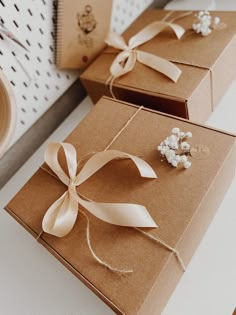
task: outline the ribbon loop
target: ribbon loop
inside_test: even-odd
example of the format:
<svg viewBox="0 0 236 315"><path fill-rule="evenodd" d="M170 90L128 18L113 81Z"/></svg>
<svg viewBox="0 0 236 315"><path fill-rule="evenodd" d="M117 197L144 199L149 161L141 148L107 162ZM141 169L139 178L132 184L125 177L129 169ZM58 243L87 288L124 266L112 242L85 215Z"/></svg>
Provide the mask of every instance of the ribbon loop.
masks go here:
<svg viewBox="0 0 236 315"><path fill-rule="evenodd" d="M122 52L118 54L111 66L110 71L113 77L116 78L117 78L133 70L134 67L136 62L136 53L133 51L129 51L125 50L127 51L122 51Z"/></svg>
<svg viewBox="0 0 236 315"><path fill-rule="evenodd" d="M75 199L71 197L70 193L67 191L57 200L55 201L47 211L44 217L42 225L44 231L50 234L54 235L58 237L63 237L69 233L75 224L78 212L78 205Z"/></svg>
<svg viewBox="0 0 236 315"><path fill-rule="evenodd" d="M64 184L68 186L70 182L70 179L75 177L76 175L77 166L76 151L74 147L69 144L65 143L50 143L47 147L45 151L44 157L45 161L48 165ZM62 146L63 149L65 154L67 164L70 178L68 176L64 171L61 166L58 160L58 156L59 150Z"/></svg>
<svg viewBox="0 0 236 315"><path fill-rule="evenodd" d="M135 156L116 150L108 150L94 154L84 165L76 177L77 165L76 151L72 144L66 143L50 143L45 152L45 161L59 178L68 188L64 194L49 207L43 219L43 230L50 234L60 237L67 235L72 229L76 221L78 213L78 205L81 205L94 215L100 219L111 224L134 227L158 227L155 223L144 206L134 204L112 203L98 203L86 200L77 194L76 187L78 187L109 162L115 159L128 159L132 160L142 177L151 178L157 178L153 169L143 160ZM67 166L69 173L69 178L61 167L58 160L58 154L61 147L63 148L65 154Z"/></svg>

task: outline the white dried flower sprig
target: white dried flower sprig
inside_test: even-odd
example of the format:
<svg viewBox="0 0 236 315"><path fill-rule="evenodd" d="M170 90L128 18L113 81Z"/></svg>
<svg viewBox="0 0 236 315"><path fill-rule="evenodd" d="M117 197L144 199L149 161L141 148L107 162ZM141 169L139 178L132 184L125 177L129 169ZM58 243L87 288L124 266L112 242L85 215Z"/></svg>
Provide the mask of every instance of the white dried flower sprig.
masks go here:
<svg viewBox="0 0 236 315"><path fill-rule="evenodd" d="M213 19L208 11L201 11L196 15L198 20L196 23L193 23L192 28L197 34L201 34L203 36L208 36L212 31L212 29L216 29L219 26L220 22L220 18L218 17L214 17L214 19Z"/></svg>
<svg viewBox="0 0 236 315"><path fill-rule="evenodd" d="M174 167L176 167L180 164L182 164L185 169L187 169L191 166L191 162L187 159L190 154L190 145L186 140L192 137L192 133L190 132L183 132L178 128L173 128L172 131L172 135L168 137L163 141L160 144L157 148L163 158L164 156L168 162L169 163Z"/></svg>

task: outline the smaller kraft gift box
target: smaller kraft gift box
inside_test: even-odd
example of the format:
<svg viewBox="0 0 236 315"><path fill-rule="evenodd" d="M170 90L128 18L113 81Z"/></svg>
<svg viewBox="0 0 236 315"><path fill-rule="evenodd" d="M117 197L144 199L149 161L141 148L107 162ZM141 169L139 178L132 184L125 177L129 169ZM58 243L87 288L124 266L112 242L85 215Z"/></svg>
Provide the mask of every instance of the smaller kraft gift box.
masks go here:
<svg viewBox="0 0 236 315"><path fill-rule="evenodd" d="M106 40L109 45L81 75L81 81L95 104L102 95L110 96L112 94L115 98L181 117L200 123L204 123L214 109L236 75L236 60L235 56L236 46L236 12L211 12L210 19L219 23L218 27L211 28L208 36L199 35L192 29L192 25L198 22L198 12L180 11L147 10L124 32L123 39L111 32ZM163 59L161 60L154 60L153 56ZM180 72L176 72L173 66L177 67ZM171 62L172 66L165 64L165 62Z"/></svg>
<svg viewBox="0 0 236 315"><path fill-rule="evenodd" d="M160 314L181 277L215 213L234 175L236 155L235 136L230 134L139 106L103 97L86 117L74 130L63 143L49 144L45 154L45 162L10 202L5 209L67 268L118 314L129 315ZM189 163L185 169L182 164L174 168L163 155L163 148L166 144L173 145L173 135L167 139L171 132L188 135L188 140L181 142L181 148L187 148L188 153L181 155L181 159L187 159ZM137 223L124 226L125 216L132 216L131 221ZM80 163L77 172L76 152ZM114 157L113 162L106 156L110 154ZM139 166L139 173L133 162ZM104 212L98 205L106 208ZM121 157L116 159L118 151ZM125 209L122 215L116 215ZM162 146L162 156L159 151ZM142 212L136 213L137 208Z"/></svg>

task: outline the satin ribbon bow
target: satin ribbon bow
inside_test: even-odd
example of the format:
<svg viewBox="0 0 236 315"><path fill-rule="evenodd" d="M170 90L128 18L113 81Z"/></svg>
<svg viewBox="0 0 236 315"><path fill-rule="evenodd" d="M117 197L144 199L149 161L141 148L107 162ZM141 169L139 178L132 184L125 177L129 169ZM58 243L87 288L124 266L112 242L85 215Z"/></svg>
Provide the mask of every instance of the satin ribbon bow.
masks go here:
<svg viewBox="0 0 236 315"><path fill-rule="evenodd" d="M153 38L166 28L169 27L173 30L179 40L185 32L184 28L179 25L170 22L162 21L155 21L144 28L135 35L128 40L128 46L125 42L124 38L114 32L110 31L107 38L105 41L108 45L120 50L121 51L114 60L110 68L111 75L113 80L133 70L136 62L137 61L155 70L160 72L171 79L172 81L176 82L181 74L181 70L174 64L167 60L146 52L136 49L138 46L143 44Z"/></svg>
<svg viewBox="0 0 236 315"><path fill-rule="evenodd" d="M77 155L74 146L68 143L50 143L46 149L44 159L53 172L57 175L59 180L67 186L67 191L49 207L43 219L43 231L56 236L62 237L68 234L72 229L76 220L80 205L87 209L87 210L98 218L109 223L122 226L137 227L158 227L155 223L144 206L135 204L115 203L99 203L86 200L80 196L76 189L106 164L115 159L120 158L127 158L133 161L140 173L141 177L150 178L157 178L153 169L143 160L135 156L116 150L109 150L96 153L88 160L77 175ZM61 147L63 148L65 155L69 176L63 170L58 160L58 154Z"/></svg>

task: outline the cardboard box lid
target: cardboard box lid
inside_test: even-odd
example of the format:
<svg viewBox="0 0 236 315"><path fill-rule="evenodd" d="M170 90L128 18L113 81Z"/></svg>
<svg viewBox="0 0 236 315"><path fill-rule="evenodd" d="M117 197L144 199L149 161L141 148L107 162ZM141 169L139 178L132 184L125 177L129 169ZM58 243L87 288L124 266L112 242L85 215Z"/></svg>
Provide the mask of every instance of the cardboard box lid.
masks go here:
<svg viewBox="0 0 236 315"><path fill-rule="evenodd" d="M160 228L148 230L175 248L197 211L208 190L235 144L235 136L150 110L142 109L113 144L111 148L116 149L142 157L151 165L159 176L158 180L149 180L140 178L133 164L128 161L115 161L106 166L80 187L80 192L93 200L108 202L131 202L145 205ZM116 305L116 311L125 314L136 314L144 302L166 265L168 260L173 254L164 248L154 243L132 228L119 227L105 223L89 214L91 222L91 242L97 254L103 259L117 268L134 269L133 274L123 277L109 271L95 262L90 253L86 241L86 224L82 215L78 215L77 221L71 233L62 239L44 233L41 237L42 243L76 273L78 277L90 284L106 298L106 303ZM66 141L71 143L76 147L79 157L83 157L90 152L103 150L127 122L132 115L137 111L137 107L107 98L102 98L90 113L69 136ZM41 225L44 214L49 207L66 189L63 184L40 168L6 207L8 211L35 236L41 232ZM162 162L156 149L157 145L168 135L173 127L179 127L184 131L189 131L193 133L192 145L201 143L209 147L210 153L207 159L200 160L196 159L192 160L192 167L187 170L173 168L166 162ZM180 251L184 256L190 249L186 247ZM175 267L182 273L177 261Z"/></svg>
<svg viewBox="0 0 236 315"><path fill-rule="evenodd" d="M222 22L227 25L224 29L212 31L208 37L203 37L193 32L191 29L193 23L196 18L194 13L175 22L186 29L186 33L179 41L170 30L166 29L148 42L138 47L138 49L151 53L177 63L177 66L183 71L177 83L172 82L169 78L137 62L133 70L129 73L115 80L114 85L116 86L142 90L148 93L174 97L181 100L189 100L194 91L196 90L202 80L207 76L214 81L214 72L212 77L207 69L214 71L214 65L219 57L230 43L236 34L236 12L211 12L212 16L219 16ZM110 67L118 51L108 46L104 51L81 76L84 79L88 79L105 83L110 76ZM151 22L162 19L169 11L159 10L147 10L125 31L123 35L126 41ZM186 11L173 12L173 18L181 14Z"/></svg>
<svg viewBox="0 0 236 315"><path fill-rule="evenodd" d="M205 37L195 33L192 29L192 25L196 20L197 11L195 11L190 15L173 22L182 26L186 31L180 40L177 40L175 34L170 29L166 29L155 37L155 38L139 47L138 49L148 51L161 57L179 63L187 64L208 69L212 68L219 57L226 47L236 35L236 12L231 12L211 11L210 13L212 17L218 16L225 25L222 29L213 30L211 34ZM169 11L157 10L147 10L130 26L124 34L124 38L127 40L137 33L140 30L150 23L158 20L162 20ZM178 11L173 13L169 19L175 18L188 11ZM156 44L152 45L152 40Z"/></svg>

